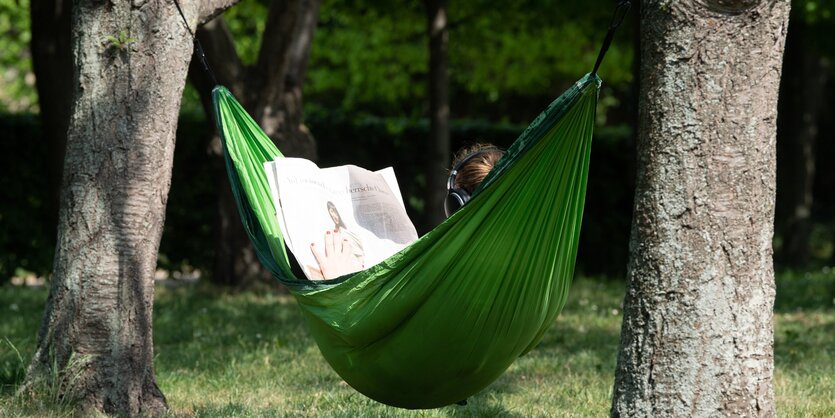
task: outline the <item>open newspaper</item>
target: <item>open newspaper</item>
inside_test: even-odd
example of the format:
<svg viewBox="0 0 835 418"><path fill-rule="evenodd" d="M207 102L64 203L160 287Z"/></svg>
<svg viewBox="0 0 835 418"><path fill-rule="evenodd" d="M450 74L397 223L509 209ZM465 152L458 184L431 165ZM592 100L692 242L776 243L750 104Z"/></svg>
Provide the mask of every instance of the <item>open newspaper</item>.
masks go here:
<svg viewBox="0 0 835 418"><path fill-rule="evenodd" d="M351 165L328 168L320 168L309 160L298 158L281 158L264 164L276 209L276 215L286 243L309 279L314 280L330 279L370 267L384 260L417 239L415 227L408 218L393 169L389 167L375 172ZM331 262L337 257L342 257L342 264L335 275Z"/></svg>

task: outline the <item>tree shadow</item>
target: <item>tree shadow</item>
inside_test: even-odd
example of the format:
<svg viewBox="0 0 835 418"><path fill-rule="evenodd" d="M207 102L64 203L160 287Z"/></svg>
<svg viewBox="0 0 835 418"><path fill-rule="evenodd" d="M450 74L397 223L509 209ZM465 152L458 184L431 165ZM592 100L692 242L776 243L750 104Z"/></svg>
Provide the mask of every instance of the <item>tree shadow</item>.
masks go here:
<svg viewBox="0 0 835 418"><path fill-rule="evenodd" d="M467 399L467 405L453 405L444 407L443 414L449 417L517 417L521 418L526 416L525 415L508 409L502 402L494 400L487 396L477 395Z"/></svg>
<svg viewBox="0 0 835 418"><path fill-rule="evenodd" d="M36 332L41 314L43 310L46 298L46 289L42 287L30 287L6 286L0 288L0 344L0 396L13 393L22 382L25 376L27 366L34 348Z"/></svg>
<svg viewBox="0 0 835 418"><path fill-rule="evenodd" d="M787 371L809 369L814 369L818 367L832 367L832 347L835 347L835 321L830 314L824 317L812 315L805 313L800 313L795 316L782 319L782 324L776 328L774 338L774 349L775 367Z"/></svg>
<svg viewBox="0 0 835 418"><path fill-rule="evenodd" d="M774 308L775 312L785 313L787 312L815 310L835 310L835 271L827 268L818 272L806 272L802 273L790 272L785 272L777 275L776 282L776 295Z"/></svg>
<svg viewBox="0 0 835 418"><path fill-rule="evenodd" d="M477 400L486 396L492 397L528 391L543 391L543 396L548 390L548 379L563 372L575 374L611 375L613 381L619 338L619 332L590 323L579 327L562 324L558 321L555 325L544 337L538 346L528 353L517 359L515 364L498 379L482 392L473 398Z"/></svg>
<svg viewBox="0 0 835 418"><path fill-rule="evenodd" d="M229 293L208 286L198 285L165 290L160 294L155 307L155 344L158 354L158 361L162 361L166 368L199 370L204 367L196 353L182 352L184 346L201 351L200 356L208 356L218 361L227 360L244 356L254 351L263 349L263 345L269 342L280 342L282 349L300 355L312 348L315 344L307 329L303 316L295 301L291 296L280 294ZM211 348L200 350L201 346Z"/></svg>

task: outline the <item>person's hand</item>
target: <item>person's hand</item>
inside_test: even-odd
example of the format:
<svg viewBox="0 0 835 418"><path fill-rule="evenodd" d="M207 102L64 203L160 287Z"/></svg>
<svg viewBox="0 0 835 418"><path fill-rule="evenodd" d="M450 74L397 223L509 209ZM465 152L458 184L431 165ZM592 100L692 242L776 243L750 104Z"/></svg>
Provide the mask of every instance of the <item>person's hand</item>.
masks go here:
<svg viewBox="0 0 835 418"><path fill-rule="evenodd" d="M306 273L310 279L311 280L316 281L323 280L325 279L320 269L309 264L305 266Z"/></svg>
<svg viewBox="0 0 835 418"><path fill-rule="evenodd" d="M350 242L337 230L332 231L327 231L324 238L324 248L321 248L313 243L311 243L310 247L314 257L319 265L322 277L325 279L330 279L361 270L363 267L362 263L354 256Z"/></svg>

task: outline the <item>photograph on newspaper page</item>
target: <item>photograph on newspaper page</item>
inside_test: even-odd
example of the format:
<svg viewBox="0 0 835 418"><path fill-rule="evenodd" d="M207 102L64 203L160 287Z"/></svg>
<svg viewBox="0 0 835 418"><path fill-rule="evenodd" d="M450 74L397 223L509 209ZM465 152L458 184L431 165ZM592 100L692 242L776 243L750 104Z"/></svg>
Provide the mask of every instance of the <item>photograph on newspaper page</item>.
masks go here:
<svg viewBox="0 0 835 418"><path fill-rule="evenodd" d="M287 245L309 279L318 280L325 278L314 253L317 249L322 255L333 237L339 237L340 247L347 253L349 266L339 272L343 275L368 268L387 258L417 239L417 233L406 212L393 170L388 168L375 172L351 165L321 169L309 160L297 158L282 158L265 164L276 207L276 215Z"/></svg>

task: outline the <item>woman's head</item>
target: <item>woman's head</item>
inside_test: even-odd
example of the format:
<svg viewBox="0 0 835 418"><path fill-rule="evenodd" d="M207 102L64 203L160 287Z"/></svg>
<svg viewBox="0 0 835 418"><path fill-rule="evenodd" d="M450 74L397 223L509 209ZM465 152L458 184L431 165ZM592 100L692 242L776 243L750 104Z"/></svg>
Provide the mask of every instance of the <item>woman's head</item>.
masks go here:
<svg viewBox="0 0 835 418"><path fill-rule="evenodd" d="M455 155L452 166L454 168L460 165L456 171L453 187L457 189L465 190L470 195L476 189L504 154L504 151L491 144L478 143L471 146L460 149Z"/></svg>
<svg viewBox="0 0 835 418"><path fill-rule="evenodd" d="M328 201L326 205L327 205L327 209L329 214L331 218L334 223L335 227L346 228L341 218L336 207L332 202Z"/></svg>
<svg viewBox="0 0 835 418"><path fill-rule="evenodd" d="M476 144L459 151L454 158L453 165L447 185L448 190L444 205L445 215L450 216L468 202L472 193L481 183L504 154L505 152L492 145L486 144Z"/></svg>

